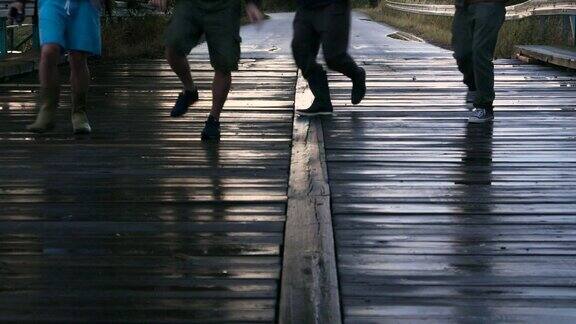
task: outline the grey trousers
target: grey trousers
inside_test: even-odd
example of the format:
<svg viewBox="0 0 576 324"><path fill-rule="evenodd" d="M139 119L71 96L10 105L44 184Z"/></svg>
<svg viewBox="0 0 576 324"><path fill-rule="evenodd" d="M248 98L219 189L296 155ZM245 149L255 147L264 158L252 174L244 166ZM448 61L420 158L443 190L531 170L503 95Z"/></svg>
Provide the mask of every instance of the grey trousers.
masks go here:
<svg viewBox="0 0 576 324"><path fill-rule="evenodd" d="M321 45L327 66L332 70L339 72L354 80L358 74L359 68L348 52L351 22L351 10L348 0L338 3L316 8L298 8L294 22L294 36L292 44L293 55L297 65L302 71L303 75L308 81L311 89L318 100L323 101L329 100L328 87L326 77L326 73L321 65L317 63L317 58Z"/></svg>
<svg viewBox="0 0 576 324"><path fill-rule="evenodd" d="M474 105L477 108L492 109L495 97L494 84L494 69L493 60L499 33L505 19L506 9L502 3L492 3L488 2L474 4L456 8L453 26L453 40L454 56L457 61L458 66L464 77L464 82L471 91L478 91Z"/></svg>

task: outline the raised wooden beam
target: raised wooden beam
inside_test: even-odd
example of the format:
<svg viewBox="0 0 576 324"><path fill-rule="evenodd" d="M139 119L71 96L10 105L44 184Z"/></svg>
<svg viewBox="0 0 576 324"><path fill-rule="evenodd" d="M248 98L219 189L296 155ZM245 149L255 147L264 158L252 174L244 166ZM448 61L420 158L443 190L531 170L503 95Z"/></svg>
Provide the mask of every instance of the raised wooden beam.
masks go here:
<svg viewBox="0 0 576 324"><path fill-rule="evenodd" d="M321 119L294 118L292 157L289 185L287 220L285 234L279 319L281 324L298 323L326 323L337 324L341 323L340 301L330 204L330 191L328 180ZM300 76L297 83L295 102L295 109L309 105L313 98L304 79Z"/></svg>
<svg viewBox="0 0 576 324"><path fill-rule="evenodd" d="M515 47L515 52L518 57L526 57L533 60L564 67L572 69L576 69L576 51L563 48L559 48L551 46L539 45L521 45Z"/></svg>
<svg viewBox="0 0 576 324"><path fill-rule="evenodd" d="M39 65L39 54L32 52L20 55L11 55L4 57L0 63L0 80L4 80L16 76L35 71Z"/></svg>

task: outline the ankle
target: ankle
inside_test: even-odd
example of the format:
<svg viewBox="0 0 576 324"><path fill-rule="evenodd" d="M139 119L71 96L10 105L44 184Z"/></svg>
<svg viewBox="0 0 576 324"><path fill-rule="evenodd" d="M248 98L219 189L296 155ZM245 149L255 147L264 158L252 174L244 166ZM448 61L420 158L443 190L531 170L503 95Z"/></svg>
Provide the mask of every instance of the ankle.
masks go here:
<svg viewBox="0 0 576 324"><path fill-rule="evenodd" d="M216 117L214 115L210 114L208 117L208 121L214 122L215 123L219 125L220 121L219 123L220 116Z"/></svg>
<svg viewBox="0 0 576 324"><path fill-rule="evenodd" d="M190 86L186 86L184 87L182 92L187 93L194 93L198 91L197 87L194 84Z"/></svg>
<svg viewBox="0 0 576 324"><path fill-rule="evenodd" d="M356 82L359 81L364 81L365 77L365 70L363 68L359 67L358 67L355 74L353 79L352 80Z"/></svg>
<svg viewBox="0 0 576 324"><path fill-rule="evenodd" d="M311 107L318 107L329 108L333 108L332 102L330 101L321 100L315 99L312 104Z"/></svg>

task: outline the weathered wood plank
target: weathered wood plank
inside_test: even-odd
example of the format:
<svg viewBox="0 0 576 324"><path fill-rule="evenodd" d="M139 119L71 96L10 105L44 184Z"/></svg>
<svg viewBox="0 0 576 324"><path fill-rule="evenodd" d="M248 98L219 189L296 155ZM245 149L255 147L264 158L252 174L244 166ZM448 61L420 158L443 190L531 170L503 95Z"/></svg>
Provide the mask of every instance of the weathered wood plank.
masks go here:
<svg viewBox="0 0 576 324"><path fill-rule="evenodd" d="M570 50L566 48L559 48L551 46L539 45L519 45L514 47L516 55L525 57L541 62L568 68L576 69L576 51Z"/></svg>
<svg viewBox="0 0 576 324"><path fill-rule="evenodd" d="M430 323L519 321L572 323L576 317L572 304L576 301L574 283L574 250L576 218L574 202L576 191L575 129L576 94L573 87L576 78L573 73L508 60L496 62L497 80L496 120L492 126L482 127L467 126L465 121L468 111L463 101L465 90L460 83L461 77L452 59L421 59L407 60L370 57L365 65L369 75L367 100L356 108L349 105L349 81L338 75L331 76L336 115L325 120L325 146L331 193L344 319L348 323L423 322Z"/></svg>
<svg viewBox="0 0 576 324"><path fill-rule="evenodd" d="M196 81L201 89L202 100L183 119L169 119L169 111L177 96L179 85L165 62L153 60L115 66L105 63L95 69L89 114L95 130L90 136L78 137L71 135L68 124L70 111L69 88L65 85L58 117L59 128L52 134L32 135L24 132L24 126L34 118L38 83L35 75L23 76L0 85L0 200L0 322L145 322L172 323L219 322L270 323L276 320L281 271L293 118L293 94L296 75L294 65L286 60L244 60L222 119L223 137L218 145L205 145L200 142L199 135L210 106L210 68L204 58L200 63L202 71Z"/></svg>
<svg viewBox="0 0 576 324"><path fill-rule="evenodd" d="M336 264L332 223L330 207L330 192L324 153L322 125L320 120L314 119L295 118L286 228L279 316L280 323L340 323L341 319L338 278ZM306 82L300 76L296 89L295 108L299 109L310 104L312 99L311 92L307 89Z"/></svg>

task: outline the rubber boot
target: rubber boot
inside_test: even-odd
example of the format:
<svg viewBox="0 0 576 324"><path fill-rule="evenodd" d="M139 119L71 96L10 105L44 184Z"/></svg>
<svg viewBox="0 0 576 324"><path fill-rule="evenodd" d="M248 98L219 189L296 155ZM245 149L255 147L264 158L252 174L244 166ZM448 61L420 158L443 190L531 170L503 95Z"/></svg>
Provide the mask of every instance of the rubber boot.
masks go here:
<svg viewBox="0 0 576 324"><path fill-rule="evenodd" d="M71 116L72 123L73 129L74 134L89 134L92 130L86 113L87 109L87 93L72 93L72 104L73 106Z"/></svg>
<svg viewBox="0 0 576 324"><path fill-rule="evenodd" d="M54 88L42 88L40 92L41 106L34 123L27 126L26 129L31 132L38 133L42 133L53 130L55 127L55 122L59 99L60 93L59 87Z"/></svg>

